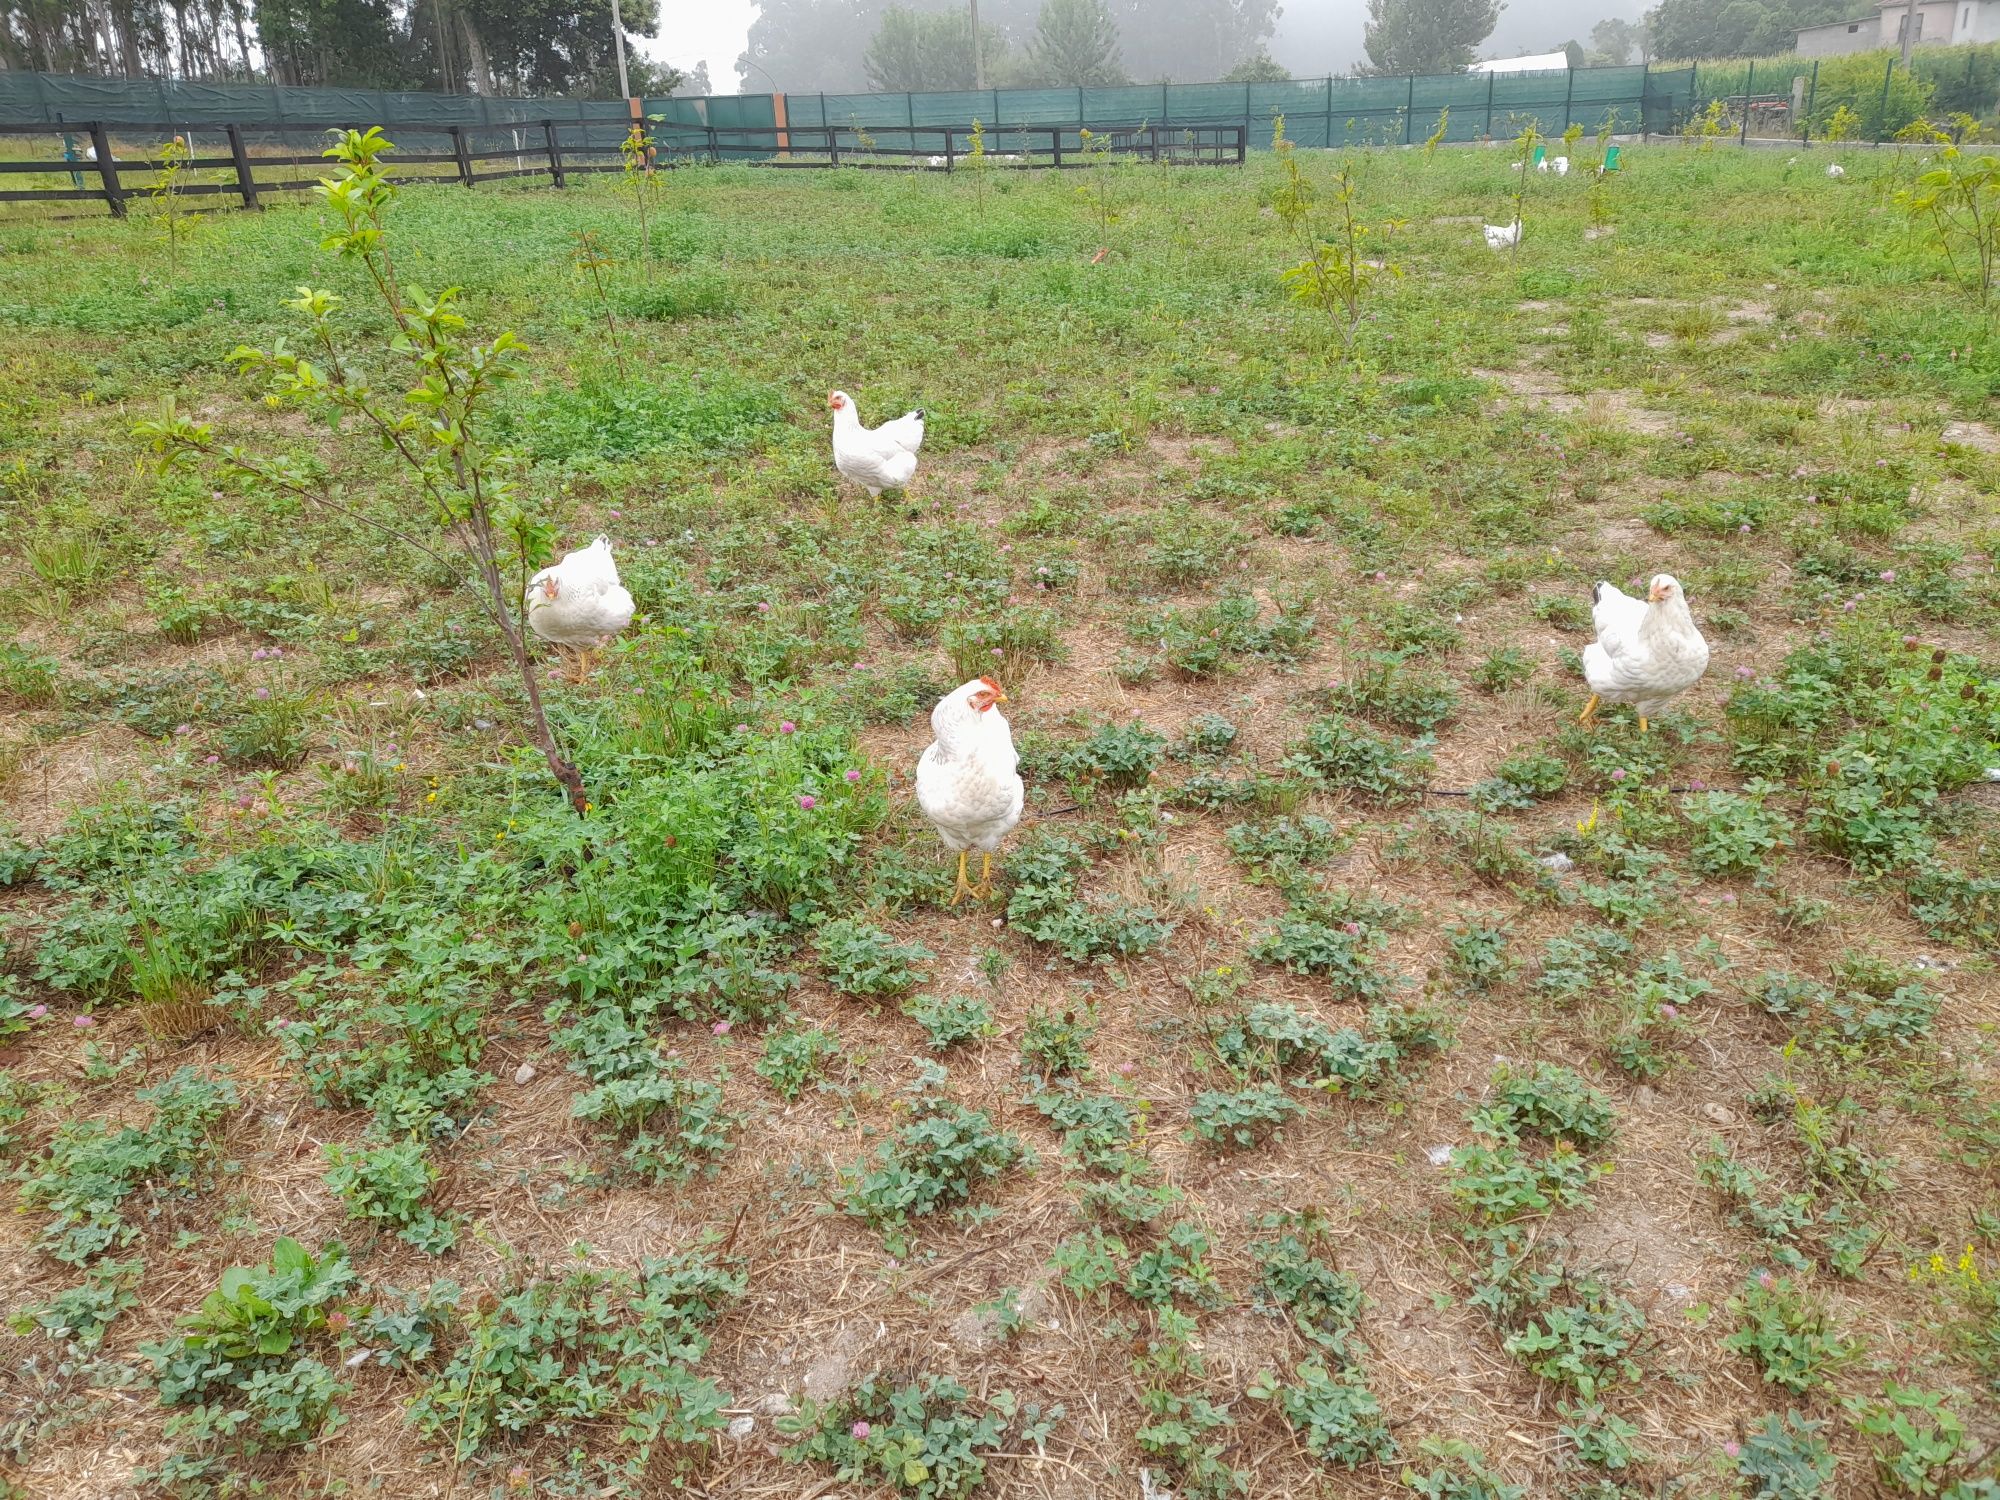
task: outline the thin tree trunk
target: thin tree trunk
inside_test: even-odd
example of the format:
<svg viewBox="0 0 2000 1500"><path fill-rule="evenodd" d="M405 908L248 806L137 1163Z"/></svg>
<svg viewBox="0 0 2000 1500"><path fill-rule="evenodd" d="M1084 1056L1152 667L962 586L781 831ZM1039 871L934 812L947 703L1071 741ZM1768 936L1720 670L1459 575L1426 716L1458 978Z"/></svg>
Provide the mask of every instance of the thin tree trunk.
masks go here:
<svg viewBox="0 0 2000 1500"><path fill-rule="evenodd" d="M465 43L475 91L489 96L495 93L494 78L485 44L470 14L461 9L457 14Z"/></svg>

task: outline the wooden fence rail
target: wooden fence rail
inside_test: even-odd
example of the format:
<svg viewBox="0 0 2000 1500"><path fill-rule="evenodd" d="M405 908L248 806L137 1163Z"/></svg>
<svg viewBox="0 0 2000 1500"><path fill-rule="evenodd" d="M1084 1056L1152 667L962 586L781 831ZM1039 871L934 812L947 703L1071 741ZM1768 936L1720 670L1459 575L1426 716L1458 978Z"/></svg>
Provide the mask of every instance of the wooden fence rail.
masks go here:
<svg viewBox="0 0 2000 1500"><path fill-rule="evenodd" d="M765 167L960 170L974 163L973 125L943 124L854 128L657 126L651 164L664 167L730 160ZM401 181L455 181L465 186L499 179L541 177L560 189L576 176L627 170L619 144L593 144L590 135L623 137L622 123L545 119L501 125L382 124L390 136L443 138L449 149L396 151L393 166L450 166L450 173L397 178ZM1090 131L1078 126L1007 126L1007 152L984 152L984 165L998 169L1087 167L1104 157L1183 165L1243 165L1247 136L1242 124L1185 124ZM0 202L103 201L113 216L124 217L130 199L148 192L131 178L165 171L157 159L116 158L109 134L170 136L200 133L170 124L90 121L50 124L0 124L0 137L61 137L65 147L61 159L0 161L0 182L10 175L69 173L72 187L0 189ZM229 171L229 181L175 182L176 195L237 197L245 208L260 208L264 194L311 189L317 181L256 175L274 168L326 167L320 151L252 154L248 137L317 136L362 125L357 122L314 123L240 121L204 129L224 132L229 154L192 156L178 163L182 171ZM76 141L88 137L88 151L78 155ZM82 186L86 175L98 179L95 187Z"/></svg>

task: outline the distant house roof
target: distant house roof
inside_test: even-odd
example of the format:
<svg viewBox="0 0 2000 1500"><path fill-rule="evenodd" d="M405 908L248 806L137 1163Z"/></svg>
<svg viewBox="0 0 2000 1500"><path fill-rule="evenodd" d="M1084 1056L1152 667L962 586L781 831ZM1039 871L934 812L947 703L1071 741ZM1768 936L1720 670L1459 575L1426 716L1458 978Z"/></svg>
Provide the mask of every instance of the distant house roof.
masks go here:
<svg viewBox="0 0 2000 1500"><path fill-rule="evenodd" d="M1546 71L1565 71L1570 67L1567 53L1561 51L1547 54L1484 61L1471 64L1467 71L1477 73L1522 73Z"/></svg>
<svg viewBox="0 0 2000 1500"><path fill-rule="evenodd" d="M1849 27L1861 23L1874 22L1879 20L1879 14L1871 13L1866 15L1822 23L1795 29L1795 35L1801 35L1821 30L1829 30ZM1900 9L1910 0L1883 0L1884 5L1893 4ZM1925 0L1916 0L1920 7Z"/></svg>

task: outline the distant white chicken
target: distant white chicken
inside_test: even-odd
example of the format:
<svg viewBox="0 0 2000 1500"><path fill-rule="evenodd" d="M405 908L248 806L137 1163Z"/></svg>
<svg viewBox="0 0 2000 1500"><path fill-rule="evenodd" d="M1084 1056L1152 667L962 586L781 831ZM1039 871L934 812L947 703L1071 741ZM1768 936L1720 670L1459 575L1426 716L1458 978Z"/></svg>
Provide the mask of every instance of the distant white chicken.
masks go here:
<svg viewBox="0 0 2000 1500"><path fill-rule="evenodd" d="M1845 174L1844 167L1838 163L1830 163L1826 170L1826 176L1836 180L1844 178Z"/></svg>
<svg viewBox="0 0 2000 1500"><path fill-rule="evenodd" d="M1566 176L1570 166L1569 160L1566 156L1550 157L1544 157L1536 163L1536 171L1543 173L1551 172L1559 176Z"/></svg>
<svg viewBox="0 0 2000 1500"><path fill-rule="evenodd" d="M1566 176L1570 168L1570 160L1565 156L1560 156L1552 159L1554 173L1559 177Z"/></svg>
<svg viewBox="0 0 2000 1500"><path fill-rule="evenodd" d="M1024 804L1024 787L1017 770L1018 759L1007 720L996 707L1006 698L993 678L983 677L966 682L940 700L930 715L936 740L922 754L915 773L918 804L947 847L960 853L952 904L966 895L982 898L991 893L991 857L1007 834L1020 822ZM967 881L967 858L973 848L983 852L981 882L974 888Z"/></svg>
<svg viewBox="0 0 2000 1500"><path fill-rule="evenodd" d="M628 627L634 615L634 598L621 584L608 539L600 534L588 547L569 552L558 562L536 573L527 586L524 601L528 626L538 637L577 652L576 677L581 681L591 653Z"/></svg>
<svg viewBox="0 0 2000 1500"><path fill-rule="evenodd" d="M1521 221L1517 219L1509 225L1501 226L1488 224L1483 226L1485 242L1489 248L1497 251L1515 246L1519 241L1521 233Z"/></svg>
<svg viewBox="0 0 2000 1500"><path fill-rule="evenodd" d="M1581 653L1584 674L1592 695L1578 722L1592 722L1601 701L1635 705L1641 732L1647 731L1649 718L1703 677L1709 661L1709 647L1693 621L1678 581L1669 574L1654 575L1645 601L1630 597L1608 582L1600 581L1593 588L1593 616L1598 639Z"/></svg>
<svg viewBox="0 0 2000 1500"><path fill-rule="evenodd" d="M920 408L871 430L862 426L853 399L842 391L832 391L828 401L833 414L833 451L836 468L844 476L866 487L872 499L886 490L901 490L915 474L918 454L924 435L925 414Z"/></svg>

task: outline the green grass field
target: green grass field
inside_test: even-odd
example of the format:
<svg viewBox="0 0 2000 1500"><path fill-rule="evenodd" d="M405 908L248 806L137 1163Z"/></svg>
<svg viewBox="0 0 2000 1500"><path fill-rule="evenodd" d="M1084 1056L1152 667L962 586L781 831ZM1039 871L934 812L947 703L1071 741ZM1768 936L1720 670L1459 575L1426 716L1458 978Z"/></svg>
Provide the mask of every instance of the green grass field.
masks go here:
<svg viewBox="0 0 2000 1500"><path fill-rule="evenodd" d="M514 329L530 350L479 433L558 549L610 534L641 617L581 685L543 658L551 722L592 797L577 817L526 740L520 676L456 570L351 518L438 540L425 500L366 431L335 430L231 371L232 348L303 342L295 288L335 290L349 378L402 389L361 263L322 251L325 205L215 215L172 237L143 204L130 222L0 223L0 708L0 1269L0 1493L7 1495L1385 1496L1995 1496L2000 1404L2000 658L1998 344L1975 296L1898 204L1918 150L1800 156L1642 145L1613 178L1531 176L1519 252L1484 247L1516 181L1505 149L1356 154L1357 212L1388 235L1349 360L1319 311L1287 301L1276 159L1241 168L962 173L675 171L661 182L646 256L623 188L405 191L384 240L405 286L456 287L477 336ZM1003 681L1030 792L988 905L948 905L952 868L910 790L936 696L982 671ZM1715 653L1705 680L1642 734L1626 709L1579 727L1591 584L1676 573ZM873 423L920 404L932 421L916 481L875 503L833 472L825 395L838 386ZM162 469L135 431L164 400L264 461L290 459L335 509L197 461ZM585 230L608 257L602 295L572 257ZM1302 163L1324 199L1337 158Z"/></svg>

